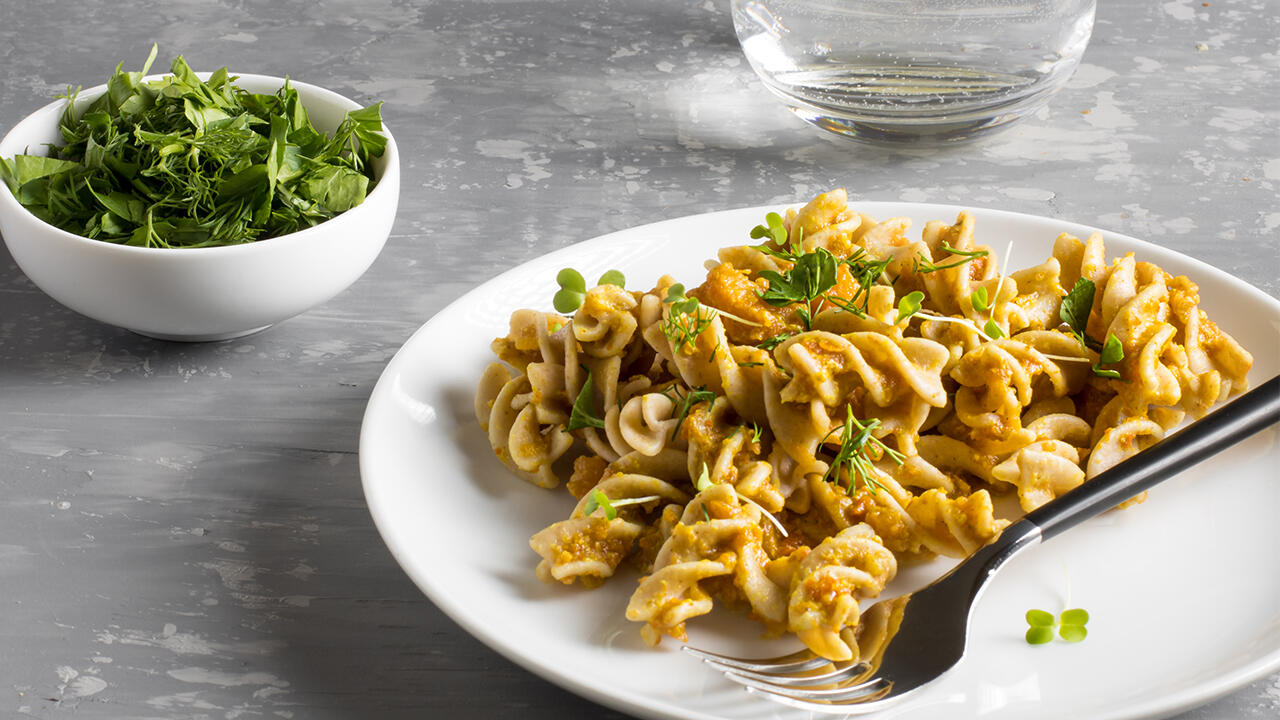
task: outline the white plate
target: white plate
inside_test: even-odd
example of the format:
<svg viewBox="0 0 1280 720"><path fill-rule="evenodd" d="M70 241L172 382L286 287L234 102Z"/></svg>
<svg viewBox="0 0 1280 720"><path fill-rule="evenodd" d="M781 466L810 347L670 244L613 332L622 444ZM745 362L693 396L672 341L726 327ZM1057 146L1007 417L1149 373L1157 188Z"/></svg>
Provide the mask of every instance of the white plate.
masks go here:
<svg viewBox="0 0 1280 720"><path fill-rule="evenodd" d="M748 695L678 649L670 638L655 650L642 644L638 626L622 616L636 576L618 576L596 591L543 584L533 575L537 557L526 544L534 532L569 515L574 502L565 490L544 491L511 476L494 456L474 417L471 399L494 337L506 335L509 312L524 307L550 310L557 270L570 265L592 279L610 267L624 271L630 288L651 287L662 273L692 286L702 282L702 262L722 246L749 242L748 232L771 208L751 208L683 218L618 232L558 251L503 274L468 293L425 324L391 361L371 396L360 435L360 466L368 505L386 544L414 582L447 614L477 638L536 674L590 699L635 715L658 718L806 718L810 716ZM1280 573L1275 572L1280 540L1277 431L1273 428L1157 487L1143 506L1102 516L1016 558L994 581L975 609L968 655L936 684L882 718L1135 718L1169 714L1213 699L1280 667ZM1201 286L1202 308L1256 356L1251 382L1256 385L1279 371L1280 302L1218 270L1168 250L1112 233L1105 233L1109 257L1131 250L1175 274L1187 274ZM1042 263L1060 231L1086 237L1091 228L1046 218L973 208L978 240L1001 251L1015 238L1011 268ZM759 625L728 611L689 622L691 644L757 656L795 645L761 639ZM1086 642L1029 647L1022 639L1027 608L1055 611L1081 605L1092 613ZM928 219L954 219L959 207L875 202L854 206L876 217L910 216L916 233ZM901 580L918 585L920 573Z"/></svg>

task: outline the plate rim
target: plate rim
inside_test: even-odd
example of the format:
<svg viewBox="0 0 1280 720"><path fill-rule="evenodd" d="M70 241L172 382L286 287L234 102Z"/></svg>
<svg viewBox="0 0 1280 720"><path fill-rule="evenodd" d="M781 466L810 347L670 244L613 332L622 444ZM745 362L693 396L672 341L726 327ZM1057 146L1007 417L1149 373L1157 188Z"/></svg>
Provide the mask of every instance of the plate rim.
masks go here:
<svg viewBox="0 0 1280 720"><path fill-rule="evenodd" d="M409 548L402 547L380 498L381 490L371 478L367 448L378 423L374 405L384 400L410 349L430 334L435 324L492 285L500 285L532 262L546 263L608 242L620 236L659 230L696 219L709 221L728 216L779 212L805 204L784 202L692 213L610 231L528 258L478 283L434 313L406 339L384 367L367 402L359 433L358 462L366 507L385 546L411 581L431 602L471 636L514 663L537 676L598 704L642 717L658 719L689 718L696 720L717 720L719 716L675 705L658 696L643 696L624 689L606 693L558 668L538 661L533 653L523 652L477 618L473 619L447 593L437 592L428 577L419 577L416 562L408 559ZM1194 257L1126 234L1061 218L968 204L915 202L858 198L849 200L849 207L876 217L946 212L953 216L962 211L1035 224L1051 223L1061 232L1083 237L1100 231L1106 240L1117 239L1126 244L1133 243L1143 254L1143 260L1159 263L1162 256L1194 266L1197 285L1206 275L1235 287L1265 307L1280 321L1280 301L1244 280ZM1111 718L1143 718L1184 711L1218 699L1280 668L1280 646L1223 677L1144 703L1132 704L1122 712L1106 715Z"/></svg>

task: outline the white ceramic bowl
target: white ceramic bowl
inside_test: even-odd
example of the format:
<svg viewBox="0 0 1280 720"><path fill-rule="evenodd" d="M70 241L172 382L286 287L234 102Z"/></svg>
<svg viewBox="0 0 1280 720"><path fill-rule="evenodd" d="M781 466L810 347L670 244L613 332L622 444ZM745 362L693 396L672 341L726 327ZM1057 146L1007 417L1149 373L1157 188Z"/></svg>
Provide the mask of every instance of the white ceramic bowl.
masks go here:
<svg viewBox="0 0 1280 720"><path fill-rule="evenodd" d="M35 285L63 305L93 319L161 339L187 341L221 340L253 333L331 299L358 279L374 261L389 235L397 209L400 179L398 152L394 138L384 129L388 141L385 153L373 162L377 182L362 204L316 226L286 235L237 246L172 249L125 246L78 236L45 223L23 208L0 181L0 233L19 267ZM22 153L45 154L45 145L59 141L57 125L66 101L59 100L38 110L15 126L0 142L0 158ZM359 109L358 104L329 90L291 80L317 129L331 133L349 110ZM235 84L252 92L273 93L283 85L284 78L241 74ZM80 92L77 105L89 103L105 90L105 85Z"/></svg>

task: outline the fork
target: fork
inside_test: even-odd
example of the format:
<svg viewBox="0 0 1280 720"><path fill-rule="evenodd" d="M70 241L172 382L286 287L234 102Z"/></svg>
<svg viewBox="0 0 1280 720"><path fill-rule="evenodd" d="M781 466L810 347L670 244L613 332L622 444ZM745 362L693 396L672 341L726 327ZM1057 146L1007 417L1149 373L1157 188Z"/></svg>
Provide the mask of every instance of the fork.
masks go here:
<svg viewBox="0 0 1280 720"><path fill-rule="evenodd" d="M847 715L868 714L898 703L954 667L964 657L968 622L973 607L989 579L1014 556L1109 509L1280 420L1280 379L1278 375L1218 410L1100 474L1007 527L994 542L978 550L934 583L914 593L875 603L863 613L859 627L860 660L833 662L805 650L779 657L764 659L735 658L686 646L682 649L700 658L748 690L778 702L812 712Z"/></svg>

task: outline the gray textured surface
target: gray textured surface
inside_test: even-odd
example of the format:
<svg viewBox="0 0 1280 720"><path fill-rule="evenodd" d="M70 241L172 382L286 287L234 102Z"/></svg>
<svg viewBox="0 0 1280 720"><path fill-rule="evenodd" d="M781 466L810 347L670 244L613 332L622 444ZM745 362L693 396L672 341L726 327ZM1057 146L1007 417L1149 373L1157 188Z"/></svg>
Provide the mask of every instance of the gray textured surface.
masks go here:
<svg viewBox="0 0 1280 720"><path fill-rule="evenodd" d="M541 253L611 230L708 210L795 200L843 184L856 196L992 206L1095 224L1161 243L1229 271L1274 295L1280 294L1279 228L1280 6L1274 1L1103 2L1092 44L1075 79L1050 107L985 145L944 152L889 152L831 142L788 115L759 87L736 46L725 2L602 0L459 2L170 2L157 9L134 3L2 0L0 10L0 126L7 128L70 84L98 85L118 61L136 68L155 39L165 60L182 51L194 67L289 75L367 101L380 99L402 149L405 172L400 214L386 251L361 281L330 303L250 338L207 346L159 343L81 318L48 299L0 254L0 717L160 718L555 717L618 717L518 669L462 632L423 598L395 565L370 522L361 495L356 458L358 429L365 402L386 361L419 325L471 286ZM1273 718L1280 712L1280 675L1273 674L1180 719Z"/></svg>

